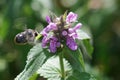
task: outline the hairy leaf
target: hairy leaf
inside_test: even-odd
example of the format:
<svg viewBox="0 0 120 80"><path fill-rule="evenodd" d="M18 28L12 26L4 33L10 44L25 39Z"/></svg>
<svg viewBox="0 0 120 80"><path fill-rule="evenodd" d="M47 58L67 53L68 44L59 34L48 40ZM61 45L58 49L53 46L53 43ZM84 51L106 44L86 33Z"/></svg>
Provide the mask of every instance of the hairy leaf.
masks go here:
<svg viewBox="0 0 120 80"><path fill-rule="evenodd" d="M61 70L60 66L59 57L58 56L54 56L50 58L49 58L37 72L39 74L45 78L49 78L46 80L61 80ZM63 60L64 64L64 68L66 77L64 78L66 78L71 75L72 71L72 68L68 62L68 60L67 62L64 58Z"/></svg>
<svg viewBox="0 0 120 80"><path fill-rule="evenodd" d="M47 53L49 52L47 50L43 50L41 46L41 44L38 44L32 48L29 52L27 58L26 64L24 70L14 79L17 80L29 80L29 78L35 74L38 69L39 69L49 56Z"/></svg>

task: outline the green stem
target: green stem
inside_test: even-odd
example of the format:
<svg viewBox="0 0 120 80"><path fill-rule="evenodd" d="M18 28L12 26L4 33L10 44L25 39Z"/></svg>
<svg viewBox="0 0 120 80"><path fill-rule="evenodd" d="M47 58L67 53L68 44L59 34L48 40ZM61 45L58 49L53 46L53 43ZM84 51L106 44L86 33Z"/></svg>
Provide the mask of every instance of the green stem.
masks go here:
<svg viewBox="0 0 120 80"><path fill-rule="evenodd" d="M62 80L65 80L65 73L64 69L63 56L63 50L60 54L59 52L59 58L61 71Z"/></svg>

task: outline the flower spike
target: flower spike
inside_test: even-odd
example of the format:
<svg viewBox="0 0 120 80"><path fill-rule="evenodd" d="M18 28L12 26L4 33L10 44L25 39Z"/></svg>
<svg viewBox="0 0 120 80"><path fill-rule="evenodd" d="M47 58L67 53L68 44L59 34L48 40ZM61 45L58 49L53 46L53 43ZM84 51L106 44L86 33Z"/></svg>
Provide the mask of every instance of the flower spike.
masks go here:
<svg viewBox="0 0 120 80"><path fill-rule="evenodd" d="M52 14L52 18L51 18L48 16L46 16L46 20L48 23L47 27L45 27L41 33L43 36L42 43L42 47L45 48L48 46L48 47L50 50L50 52L54 53L58 50L56 49L63 48L65 44L66 45L67 45L69 49L74 50L72 51L77 50L78 47L76 41L75 43L75 39L79 39L78 38L77 30L81 28L80 27L83 25L80 23L79 23L74 27L72 27L72 23L78 22L77 21L77 14L73 13L74 12L69 12L67 16L67 10L62 16L58 17L53 13L50 14Z"/></svg>

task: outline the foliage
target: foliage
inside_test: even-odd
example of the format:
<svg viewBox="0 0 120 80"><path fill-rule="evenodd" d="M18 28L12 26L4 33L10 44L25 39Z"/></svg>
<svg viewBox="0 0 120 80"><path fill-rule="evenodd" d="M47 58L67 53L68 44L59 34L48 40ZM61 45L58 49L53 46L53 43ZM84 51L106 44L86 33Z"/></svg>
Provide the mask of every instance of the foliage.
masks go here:
<svg viewBox="0 0 120 80"><path fill-rule="evenodd" d="M67 46L65 48L61 48L64 49L59 53L54 54L54 56L53 57L49 57L51 53L52 52L48 52L46 49L42 49L41 44L38 44L32 48L29 52L27 58L26 65L24 69L15 79L16 80L29 80L31 77L32 76L37 75L35 74L40 74L40 76L44 76L43 77L48 79L49 80L70 80L77 79L75 80L84 79L88 80L92 78L90 75L90 74L86 73L81 73L85 71L85 69L83 57L81 52L80 49L79 49L75 51L71 51ZM67 56L66 60L62 58L61 59L63 59L64 75L64 79L63 77L62 68L60 67L62 63L60 63L61 60L60 59L59 60L61 54L64 54L62 55L67 55ZM81 34L77 35L82 39L80 40L90 39L86 33L82 31ZM37 79L32 77L32 80L34 80ZM76 32L79 33L80 33L80 31ZM84 76L82 76L79 75L83 75ZM85 47L88 48L90 47ZM86 76L88 76L89 74L89 77ZM80 77L79 77L77 76L81 76ZM59 56L58 54L59 54L60 54Z"/></svg>
<svg viewBox="0 0 120 80"><path fill-rule="evenodd" d="M40 68L49 56L50 55L45 53L49 53L45 50L43 51L41 47L41 44L37 44L36 46L32 48L28 54L26 63L27 63L23 71L19 74L15 80L29 80L30 77L36 73L36 72L39 68L39 66Z"/></svg>
<svg viewBox="0 0 120 80"><path fill-rule="evenodd" d="M61 80L61 70L60 66L59 57L58 56L54 56L50 58L43 64L43 66L42 67L38 69L37 73L41 75L42 76L44 76L44 78L48 78L48 80ZM67 62L64 58L63 63L64 61L64 66L66 77L66 78L69 77L70 74L71 76L72 72L72 68L68 61ZM54 63L54 64L53 65L53 63Z"/></svg>
<svg viewBox="0 0 120 80"><path fill-rule="evenodd" d="M93 38L93 42L92 40L86 41L88 40L78 41L80 49L83 54L86 63L90 66L91 66L90 71L87 71L88 67L87 68L85 63L85 68L88 73L93 73L97 78L97 80L120 80L120 75L119 77L120 71L120 63L119 65L120 60L119 55L120 57L120 44L120 28L119 30L120 22L120 0L68 0L0 0L0 79L3 80L13 80L24 68L27 54L32 46L30 45L16 45L14 42L14 38L17 33L24 31L24 27L26 24L28 29L29 28L35 29L35 28L40 26L39 30L39 32L41 31L43 27L41 27L46 25L45 20L45 16L49 14L49 10L57 14L55 15L60 15L64 13L66 10L71 11L77 13L79 18L78 22L80 22L83 24L83 28L87 28L84 30ZM69 60L69 56L73 56L71 55L66 55L65 57L67 61L68 61L73 64L73 60ZM93 49L93 48L89 46L89 41L90 41L90 44L93 43L94 49L94 51L92 55L91 53ZM38 75L34 74L31 78L35 79ZM84 47L88 47L91 49L86 48ZM92 34L89 34L89 30L90 32ZM71 58L74 59L74 57Z"/></svg>

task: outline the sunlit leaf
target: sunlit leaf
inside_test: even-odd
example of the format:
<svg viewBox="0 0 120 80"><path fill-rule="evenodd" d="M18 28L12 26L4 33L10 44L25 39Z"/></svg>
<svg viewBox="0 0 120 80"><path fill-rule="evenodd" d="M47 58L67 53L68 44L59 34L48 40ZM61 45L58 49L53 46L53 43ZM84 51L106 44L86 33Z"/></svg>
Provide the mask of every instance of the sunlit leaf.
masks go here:
<svg viewBox="0 0 120 80"><path fill-rule="evenodd" d="M29 52L27 58L26 64L24 70L14 79L17 80L29 80L29 78L35 74L38 69L39 69L49 56L49 54L46 54L49 52L47 50L43 50L41 46L41 44L38 44L32 48Z"/></svg>
<svg viewBox="0 0 120 80"><path fill-rule="evenodd" d="M54 56L50 58L49 58L37 72L39 74L45 78L49 78L46 80L61 80L61 70L60 66L59 57L58 56ZM72 67L70 65L67 60L63 59L64 64L64 68L66 76L65 78L66 78L71 75L72 71Z"/></svg>
<svg viewBox="0 0 120 80"><path fill-rule="evenodd" d="M89 39L90 39L89 35L83 31L82 30L78 30L76 31L80 40Z"/></svg>

